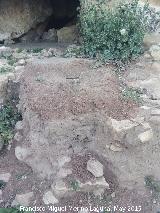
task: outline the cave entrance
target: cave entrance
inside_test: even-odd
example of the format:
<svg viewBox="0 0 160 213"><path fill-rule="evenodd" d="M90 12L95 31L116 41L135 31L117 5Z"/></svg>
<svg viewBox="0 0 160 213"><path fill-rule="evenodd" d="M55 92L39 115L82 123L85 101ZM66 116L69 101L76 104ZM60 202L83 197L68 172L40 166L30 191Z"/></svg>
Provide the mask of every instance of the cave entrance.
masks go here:
<svg viewBox="0 0 160 213"><path fill-rule="evenodd" d="M77 9L80 5L80 4L79 0L50 0L53 10L53 14L48 18L48 22L47 29L48 30L52 28L59 29L67 25L67 24L72 25L70 24L75 24L77 20L77 16L78 12Z"/></svg>
<svg viewBox="0 0 160 213"><path fill-rule="evenodd" d="M17 44L17 42L21 42L40 41L50 41L67 43L71 43L78 39L78 35L79 35L77 26L76 26L78 15L78 8L80 4L79 0L49 0L49 4L51 8L51 13L43 22L39 23L28 31L28 32L20 36L18 39L14 40ZM61 30L61 29L65 28L64 27L68 29Z"/></svg>

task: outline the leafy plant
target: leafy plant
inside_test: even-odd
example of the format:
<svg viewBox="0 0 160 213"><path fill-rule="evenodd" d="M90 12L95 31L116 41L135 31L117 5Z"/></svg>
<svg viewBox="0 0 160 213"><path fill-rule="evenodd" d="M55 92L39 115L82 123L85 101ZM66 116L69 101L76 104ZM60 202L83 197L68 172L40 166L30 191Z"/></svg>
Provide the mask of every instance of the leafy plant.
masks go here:
<svg viewBox="0 0 160 213"><path fill-rule="evenodd" d="M6 183L2 180L0 180L0 190L4 188L6 185Z"/></svg>
<svg viewBox="0 0 160 213"><path fill-rule="evenodd" d="M15 59L12 55L8 57L7 56L8 65L13 66L17 61L16 57Z"/></svg>
<svg viewBox="0 0 160 213"><path fill-rule="evenodd" d="M31 52L35 53L39 53L44 49L42 48L35 48L31 50L33 51Z"/></svg>
<svg viewBox="0 0 160 213"><path fill-rule="evenodd" d="M79 14L79 22L82 39L84 53L90 57L97 57L104 61L113 60L120 60L124 61L137 56L143 52L142 46L143 40L146 30L147 21L146 19L145 12L147 9L147 5L140 7L138 3L138 0L134 0L130 3L121 3L114 8L110 8L106 5L105 1L96 0L92 2L91 1L81 0L81 8Z"/></svg>
<svg viewBox="0 0 160 213"><path fill-rule="evenodd" d="M71 45L67 48L67 49L65 53L65 57L83 57L83 51L81 46Z"/></svg>
<svg viewBox="0 0 160 213"><path fill-rule="evenodd" d="M1 66L0 69L0 74L7 73L7 72L11 72L12 70L13 69L9 66L3 65L5 66Z"/></svg>
<svg viewBox="0 0 160 213"><path fill-rule="evenodd" d="M122 94L125 99L132 99L134 101L139 103L142 102L141 94L142 96L143 92L139 89L138 89L130 87L126 87L122 90Z"/></svg>
<svg viewBox="0 0 160 213"><path fill-rule="evenodd" d="M21 119L21 115L18 113L16 109L15 109L10 105L5 105L1 107L0 112L0 142L5 145L6 143L7 145L9 141L13 138L14 134L14 132L13 132L16 122Z"/></svg>
<svg viewBox="0 0 160 213"><path fill-rule="evenodd" d="M153 191L153 192L160 193L160 181L156 181L153 176L146 176L145 179L145 183L147 187Z"/></svg>
<svg viewBox="0 0 160 213"><path fill-rule="evenodd" d="M72 181L71 182L71 188L75 191L77 191L80 187L78 181L74 180Z"/></svg>
<svg viewBox="0 0 160 213"><path fill-rule="evenodd" d="M25 211L21 211L17 208L0 208L0 213L25 213L27 212ZM30 212L28 212L27 210L28 213L32 213Z"/></svg>

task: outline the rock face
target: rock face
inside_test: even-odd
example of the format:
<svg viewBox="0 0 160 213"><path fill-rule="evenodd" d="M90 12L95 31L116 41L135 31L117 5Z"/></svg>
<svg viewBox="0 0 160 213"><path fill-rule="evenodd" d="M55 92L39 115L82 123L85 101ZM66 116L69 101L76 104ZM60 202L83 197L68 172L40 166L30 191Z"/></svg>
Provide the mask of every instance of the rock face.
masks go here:
<svg viewBox="0 0 160 213"><path fill-rule="evenodd" d="M13 202L12 203L12 207L19 205L26 206L24 207L29 206L30 202L33 198L33 192L27 192L29 193L21 194L17 194Z"/></svg>
<svg viewBox="0 0 160 213"><path fill-rule="evenodd" d="M78 39L78 29L76 25L71 25L73 26L64 27L61 29L57 31L58 42L61 43L68 43L72 42L70 43L77 41Z"/></svg>
<svg viewBox="0 0 160 213"><path fill-rule="evenodd" d="M73 153L80 153L88 147L92 150L97 151L98 149L105 150L106 142L110 144L114 137L109 135L108 115L112 116L116 115L117 107L122 117L129 113L131 105L125 110L125 114L123 114L124 109L127 107L126 102L119 97L121 93L118 88L116 77L110 71L103 67L93 71L91 67L92 61L88 60L78 59L53 58L42 61L38 60L30 63L26 67L21 79L21 87L20 98L21 100L19 105L23 115L24 133L24 139L21 147L16 148L15 153L18 159L26 162L41 176L46 178L55 177L61 175L65 176L70 170L65 170L62 164L62 157L69 160ZM99 175L103 175L101 170ZM36 80L41 78L41 81Z"/></svg>
<svg viewBox="0 0 160 213"><path fill-rule="evenodd" d="M36 41L40 39L44 32L55 27L56 28L62 28L65 26L75 18L77 14L77 10L76 9L79 4L79 0L69 0L71 1L63 0L56 1L44 0L20 0L22 1L16 0L1 0L0 3L0 41L2 41L6 44L14 43L14 39L18 38L21 42L32 41ZM49 31L47 35L43 35L46 40L55 40L54 31ZM75 31L69 27L69 32L72 33Z"/></svg>
<svg viewBox="0 0 160 213"><path fill-rule="evenodd" d="M150 49L150 53L153 58L153 60L158 61L160 61L160 43L157 45L153 45Z"/></svg>
<svg viewBox="0 0 160 213"><path fill-rule="evenodd" d="M87 164L87 170L92 173L95 177L102 177L103 175L103 165L98 161L93 159L92 161L92 159L88 161Z"/></svg>
<svg viewBox="0 0 160 213"><path fill-rule="evenodd" d="M51 191L49 191L45 193L43 197L43 202L47 205L51 204L55 204L59 202L58 201Z"/></svg>
<svg viewBox="0 0 160 213"><path fill-rule="evenodd" d="M42 40L46 40L56 42L57 40L57 32L54 28L49 30L47 31L49 32L44 32L43 37L42 35Z"/></svg>
<svg viewBox="0 0 160 213"><path fill-rule="evenodd" d="M44 1L42 0L33 0L35 1L27 0L21 0L23 1L15 0L10 1L8 0L1 0L0 3L0 41L17 38L29 31L30 29L35 27L38 24L45 21L46 18L52 14L52 8L49 0Z"/></svg>
<svg viewBox="0 0 160 213"><path fill-rule="evenodd" d="M110 187L106 181L106 166L104 162L109 161L113 166L111 170L119 179L121 185L132 189L134 181L139 177L137 187L144 185L144 178L148 173L153 174L158 178L160 177L158 172L159 164L159 149L158 140L155 140L155 132L149 120L149 116L148 112L150 108L146 105L138 109L144 112L139 114L134 111L134 106L125 101L121 98L117 79L110 68L103 67L92 69L93 64L92 60L57 58L49 58L51 59L29 61L20 79L21 86L20 91L20 101L19 106L23 116L23 139L19 146L15 148L15 153L18 159L28 164L39 177L51 179L52 183L52 188L50 190L55 198L59 199L68 189L61 180L65 179L74 174L74 170L71 166L72 158L74 154L83 156L86 150L96 153L100 157L96 159L104 165L103 173L101 165L95 166L100 170L100 174L95 174L95 180L88 181L80 185L80 189L88 190L92 189L95 183L97 186L97 194L102 189ZM158 91L159 86L157 78L159 71L159 63L156 61L151 65L157 67L154 73L157 84L153 81L146 79L148 74L147 69L142 69L140 74L138 64L128 73L127 79L135 77L137 81L137 76L144 73L143 84L146 80L147 85L154 82L155 93L150 93L147 86L148 94L154 94ZM159 115L159 111L155 108L151 112L155 122ZM92 171L90 167L88 171L96 172L92 164ZM157 130L157 138L159 138L159 129ZM148 156L152 156L147 164ZM159 123L156 127L159 128ZM151 70L149 66L146 67Z"/></svg>
<svg viewBox="0 0 160 213"><path fill-rule="evenodd" d="M11 174L9 173L2 173L4 174L0 174L0 180L5 181L3 182L8 182L11 176Z"/></svg>

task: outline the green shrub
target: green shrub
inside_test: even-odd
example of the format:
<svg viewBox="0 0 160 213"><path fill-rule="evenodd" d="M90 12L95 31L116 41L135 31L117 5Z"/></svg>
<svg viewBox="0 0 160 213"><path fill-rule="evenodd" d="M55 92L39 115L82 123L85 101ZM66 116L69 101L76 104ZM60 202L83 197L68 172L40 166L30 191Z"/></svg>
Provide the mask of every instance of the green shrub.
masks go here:
<svg viewBox="0 0 160 213"><path fill-rule="evenodd" d="M15 208L0 208L0 213L26 213L26 211L25 212L23 211L18 210L20 209ZM32 213L28 211L27 211L28 213Z"/></svg>
<svg viewBox="0 0 160 213"><path fill-rule="evenodd" d="M42 48L34 48L33 50L32 48L32 53L39 53L44 49Z"/></svg>
<svg viewBox="0 0 160 213"><path fill-rule="evenodd" d="M0 180L0 190L2 190L6 185L6 183L2 180Z"/></svg>
<svg viewBox="0 0 160 213"><path fill-rule="evenodd" d="M18 60L12 56L8 56L10 57L7 57L8 65L13 66Z"/></svg>
<svg viewBox="0 0 160 213"><path fill-rule="evenodd" d="M13 138L14 134L13 130L18 120L21 120L21 116L17 111L17 110L13 108L13 107L9 105L4 105L6 106L2 106L2 108L0 110L0 143L4 144L4 145L8 144L9 141Z"/></svg>
<svg viewBox="0 0 160 213"><path fill-rule="evenodd" d="M146 176L145 178L145 182L146 186L154 192L159 193L160 193L160 181L156 181L154 177L152 176Z"/></svg>
<svg viewBox="0 0 160 213"><path fill-rule="evenodd" d="M82 39L83 47L85 54L91 57L99 57L104 60L120 60L124 61L137 56L142 53L142 47L143 39L145 34L147 22L145 12L148 6L140 7L137 0L133 0L130 4L128 3L121 3L117 6L112 8L107 7L105 1L95 0L94 2L90 2L85 0L81 0L81 8L79 14L79 20L80 28Z"/></svg>
<svg viewBox="0 0 160 213"><path fill-rule="evenodd" d="M7 65L3 65L5 66L1 66L0 69L0 74L2 74L7 73L12 71L12 67Z"/></svg>

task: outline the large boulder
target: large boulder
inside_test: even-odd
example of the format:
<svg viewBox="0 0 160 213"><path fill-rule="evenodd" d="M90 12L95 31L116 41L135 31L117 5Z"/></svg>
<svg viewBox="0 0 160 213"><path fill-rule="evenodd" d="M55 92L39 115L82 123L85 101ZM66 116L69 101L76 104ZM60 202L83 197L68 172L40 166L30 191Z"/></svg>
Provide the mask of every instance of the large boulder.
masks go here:
<svg viewBox="0 0 160 213"><path fill-rule="evenodd" d="M16 0L11 0L13 1L5 0L1 0L0 3L0 41L17 38L29 31L30 29L35 27L38 24L45 21L46 18L52 14L52 8L49 0L43 1L45 0L33 0L35 1L27 0L20 0L22 1Z"/></svg>
<svg viewBox="0 0 160 213"><path fill-rule="evenodd" d="M78 41L79 34L78 31L78 27L75 25L71 25L73 26L67 26L62 28L57 31L58 42L61 43L70 43Z"/></svg>
<svg viewBox="0 0 160 213"><path fill-rule="evenodd" d="M53 29L49 29L48 32L44 32L43 37L42 35L42 40L46 40L56 42L57 40L57 33L56 29L52 28Z"/></svg>
<svg viewBox="0 0 160 213"><path fill-rule="evenodd" d="M62 157L71 157L73 153L82 153L87 148L95 150L104 150L106 146L106 142L110 144L113 138L109 133L108 123L107 125L108 116L116 116L119 111L119 118L124 118L127 114L131 112L133 106L128 104L122 99L117 80L113 73L105 67L92 70L93 62L89 60L78 59L52 58L45 60L36 60L27 65L21 79L20 99L21 100L19 105L23 115L24 131L24 140L21 144L22 148L16 148L16 155L20 160L24 161L31 166L33 170L41 176L47 178L59 175L64 167L62 164Z"/></svg>

